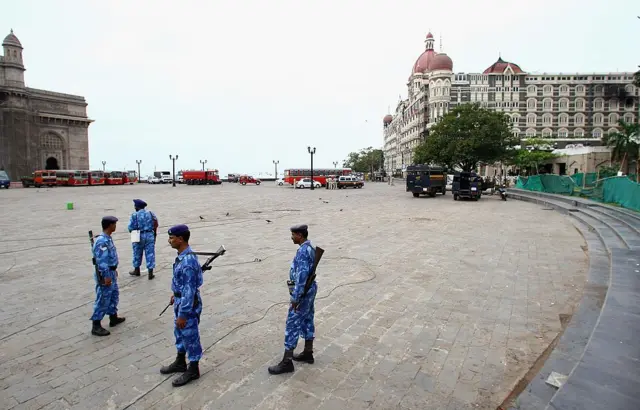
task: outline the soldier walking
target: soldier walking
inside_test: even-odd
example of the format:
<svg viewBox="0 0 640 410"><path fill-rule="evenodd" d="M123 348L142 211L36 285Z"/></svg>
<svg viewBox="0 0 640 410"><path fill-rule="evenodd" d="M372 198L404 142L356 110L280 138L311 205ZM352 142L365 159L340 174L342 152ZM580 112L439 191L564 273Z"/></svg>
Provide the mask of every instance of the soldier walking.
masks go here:
<svg viewBox="0 0 640 410"><path fill-rule="evenodd" d="M102 218L101 224L103 232L97 236L92 249L97 271L100 273L101 278L94 273L96 284L96 297L92 318L92 334L98 336L106 336L111 333L102 327L101 322L105 314L109 314L110 321L108 326L113 327L125 321L125 317L118 317L117 312L117 308L119 301L119 290L117 280L118 255L113 241L111 235L116 229L117 218L113 216L106 216Z"/></svg>
<svg viewBox="0 0 640 410"><path fill-rule="evenodd" d="M184 385L200 377L199 368L199 361L202 355L202 350L198 328L202 309L202 303L199 288L203 283L203 274L197 257L189 246L190 232L187 225L176 225L169 229L168 233L170 246L178 251L178 255L173 266L172 291L170 302L174 307L175 322L174 329L175 342L177 350L177 356L174 362L167 366L162 367L160 371L163 374L182 372L183 374L171 382L176 387ZM188 354L189 362L188 367L185 358Z"/></svg>
<svg viewBox="0 0 640 410"><path fill-rule="evenodd" d="M317 285L315 278L305 295L305 286L314 266L316 251L308 237L308 225L297 225L290 228L292 242L299 246L291 265L288 284L291 304L289 308L285 327L284 356L280 363L268 368L269 374L280 374L294 371L293 360L314 364L313 351L313 342L315 329L314 324L314 305L317 292ZM300 336L304 337L305 341L304 350L299 354L293 356L293 351L296 347Z"/></svg>
<svg viewBox="0 0 640 410"><path fill-rule="evenodd" d="M135 231L139 231L139 242L132 242L133 252L133 270L128 273L133 276L140 276L140 266L142 262L143 250L148 271L148 280L154 279L153 271L155 267L155 242L157 231L158 221L156 215L152 212L146 210L147 204L145 201L138 199L133 200L135 211L131 216L128 226L129 232Z"/></svg>

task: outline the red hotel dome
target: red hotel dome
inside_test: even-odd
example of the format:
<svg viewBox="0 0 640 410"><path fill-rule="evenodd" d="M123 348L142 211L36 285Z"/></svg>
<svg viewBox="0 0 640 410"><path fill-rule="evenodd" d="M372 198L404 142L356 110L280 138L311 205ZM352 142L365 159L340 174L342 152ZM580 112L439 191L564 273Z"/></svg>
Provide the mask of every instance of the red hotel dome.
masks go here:
<svg viewBox="0 0 640 410"><path fill-rule="evenodd" d="M503 74L506 69L510 67L514 74L520 74L525 72L516 64L509 62L504 61L500 56L499 59L493 64L484 71L483 74Z"/></svg>
<svg viewBox="0 0 640 410"><path fill-rule="evenodd" d="M430 64L429 68L431 71L440 70L444 70L453 71L453 63L451 59L447 54L443 53L438 53L433 59Z"/></svg>
<svg viewBox="0 0 640 410"><path fill-rule="evenodd" d="M393 118L390 114L387 114L383 119L383 124L388 124L392 122Z"/></svg>

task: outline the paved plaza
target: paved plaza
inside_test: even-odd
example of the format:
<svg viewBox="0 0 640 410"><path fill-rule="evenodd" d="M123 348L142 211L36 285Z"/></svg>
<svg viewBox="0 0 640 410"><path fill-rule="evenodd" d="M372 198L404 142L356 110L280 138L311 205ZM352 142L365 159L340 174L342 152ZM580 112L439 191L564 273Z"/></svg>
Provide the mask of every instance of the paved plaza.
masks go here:
<svg viewBox="0 0 640 410"><path fill-rule="evenodd" d="M0 290L0 408L5 409L364 409L497 409L561 330L560 315L571 315L580 299L588 266L585 242L567 217L534 204L485 196L479 202L453 201L451 195L415 199L399 184L368 183L360 190L295 190L266 182L259 186L191 186L149 185L39 189L14 189L0 192ZM223 243L228 252L214 262L201 289L204 307L200 327L204 356L200 363L201 379L181 388L171 387L172 378L159 374L159 368L175 359L172 309L158 316L170 299L171 268L176 252L166 243L168 226L186 222L192 229L191 246L198 251L214 251ZM326 251L319 268L314 365L296 363L294 374L270 376L266 367L281 360L288 294L285 282L295 250L288 227L297 223L308 223L311 240ZM109 213L121 219L114 237L119 254L120 315L127 320L102 339L90 334L94 286L88 230L99 233L101 216ZM126 226L133 207L132 198L143 198L160 219L155 280L130 276L132 253Z"/></svg>

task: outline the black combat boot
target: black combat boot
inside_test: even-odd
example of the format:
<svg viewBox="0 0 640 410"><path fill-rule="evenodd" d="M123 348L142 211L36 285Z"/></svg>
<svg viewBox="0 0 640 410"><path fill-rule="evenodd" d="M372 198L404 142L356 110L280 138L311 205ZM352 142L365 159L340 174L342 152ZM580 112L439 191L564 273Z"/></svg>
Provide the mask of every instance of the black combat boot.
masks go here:
<svg viewBox="0 0 640 410"><path fill-rule="evenodd" d="M294 366L292 361L293 355L293 350L285 350L283 358L281 362L276 365L268 367L268 372L271 374L279 374L293 372L294 370Z"/></svg>
<svg viewBox="0 0 640 410"><path fill-rule="evenodd" d="M109 315L110 321L109 326L112 327L116 326L126 320L124 317L119 317L118 318L117 313L113 315Z"/></svg>
<svg viewBox="0 0 640 410"><path fill-rule="evenodd" d="M309 340L305 340L305 344L303 352L300 353L293 356L293 360L307 363L312 364L314 363L313 350L313 339Z"/></svg>
<svg viewBox="0 0 640 410"><path fill-rule="evenodd" d="M153 269L148 269L148 279L151 280L154 278Z"/></svg>
<svg viewBox="0 0 640 410"><path fill-rule="evenodd" d="M93 320L92 331L91 330L92 335L101 336L105 336L110 335L110 332L102 327L101 325L101 321L99 320Z"/></svg>
<svg viewBox="0 0 640 410"><path fill-rule="evenodd" d="M129 273L130 275L135 276L140 276L140 267L137 267L135 268L131 271Z"/></svg>
<svg viewBox="0 0 640 410"><path fill-rule="evenodd" d="M187 370L181 375L179 377L172 381L172 386L177 387L182 386L190 382L190 381L198 379L200 377L199 366L199 361L190 361Z"/></svg>
<svg viewBox="0 0 640 410"><path fill-rule="evenodd" d="M160 374L169 374L179 372L185 372L187 369L186 357L186 353L178 352L176 358L174 362L167 366L163 366L160 370Z"/></svg>

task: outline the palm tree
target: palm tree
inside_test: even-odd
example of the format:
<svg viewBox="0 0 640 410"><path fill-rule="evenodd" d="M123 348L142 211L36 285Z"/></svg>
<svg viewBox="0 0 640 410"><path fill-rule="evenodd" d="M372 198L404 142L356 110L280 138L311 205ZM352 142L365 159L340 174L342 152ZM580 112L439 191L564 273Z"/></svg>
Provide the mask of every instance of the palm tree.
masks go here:
<svg viewBox="0 0 640 410"><path fill-rule="evenodd" d="M612 156L616 159L622 158L619 171L621 171L627 163L627 174L628 172L628 165L627 161L630 155L634 155L639 149L640 143L639 139L640 135L640 124L628 124L622 120L618 121L621 131L617 131L611 134L606 135L603 140L608 147L612 149Z"/></svg>

